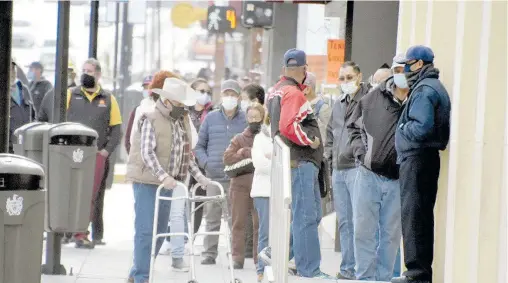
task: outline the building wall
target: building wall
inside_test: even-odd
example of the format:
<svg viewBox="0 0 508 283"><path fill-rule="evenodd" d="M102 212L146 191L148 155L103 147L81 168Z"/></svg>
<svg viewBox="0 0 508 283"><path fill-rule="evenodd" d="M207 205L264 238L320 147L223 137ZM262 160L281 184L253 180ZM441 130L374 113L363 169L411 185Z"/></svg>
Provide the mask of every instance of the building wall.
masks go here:
<svg viewBox="0 0 508 283"><path fill-rule="evenodd" d="M507 283L506 240L506 213L508 181L508 147L507 50L507 1L451 1L443 2L425 1L400 1L397 50L402 51L415 44L424 44L432 47L435 53L435 66L441 70L441 79L449 92L452 102L452 127L450 143L447 151L442 154L440 184L435 212L435 242L434 283Z"/></svg>
<svg viewBox="0 0 508 283"><path fill-rule="evenodd" d="M346 54L346 58L356 62L360 66L365 80L376 71L379 67L385 63L391 64L393 59L396 46L398 15L398 7L399 3L395 1L348 1L347 6L353 5L353 9L348 9L348 19L353 23L345 28L349 30L350 37L346 36L347 44L351 45L350 54Z"/></svg>

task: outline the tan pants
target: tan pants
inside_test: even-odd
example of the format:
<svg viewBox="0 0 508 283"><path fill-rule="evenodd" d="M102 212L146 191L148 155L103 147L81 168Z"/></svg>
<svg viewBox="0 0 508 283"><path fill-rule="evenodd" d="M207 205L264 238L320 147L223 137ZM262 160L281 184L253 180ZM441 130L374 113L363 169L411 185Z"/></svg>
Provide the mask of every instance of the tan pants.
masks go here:
<svg viewBox="0 0 508 283"><path fill-rule="evenodd" d="M236 188L231 188L230 193L230 200L232 215L232 254L234 262L243 264L245 259L245 250L246 226L249 211L251 212L253 225L253 240L252 253L254 256L254 262L257 263L258 228L258 217L253 204L253 200L250 196L250 191L239 190Z"/></svg>

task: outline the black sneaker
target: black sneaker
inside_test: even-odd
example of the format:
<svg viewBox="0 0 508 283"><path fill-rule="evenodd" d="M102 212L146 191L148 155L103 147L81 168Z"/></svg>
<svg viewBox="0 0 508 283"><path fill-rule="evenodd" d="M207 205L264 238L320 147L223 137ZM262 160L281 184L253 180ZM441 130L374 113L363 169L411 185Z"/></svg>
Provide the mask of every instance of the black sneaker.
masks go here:
<svg viewBox="0 0 508 283"><path fill-rule="evenodd" d="M391 279L391 283L430 283L430 281L428 280L419 279L415 278L407 277L396 277Z"/></svg>
<svg viewBox="0 0 508 283"><path fill-rule="evenodd" d="M216 260L215 259L210 257L207 257L205 258L201 261L202 266L203 265L214 265L216 264Z"/></svg>
<svg viewBox="0 0 508 283"><path fill-rule="evenodd" d="M75 243L75 247L81 249L94 249L95 246L94 243L87 238L82 238L84 239L76 239Z"/></svg>

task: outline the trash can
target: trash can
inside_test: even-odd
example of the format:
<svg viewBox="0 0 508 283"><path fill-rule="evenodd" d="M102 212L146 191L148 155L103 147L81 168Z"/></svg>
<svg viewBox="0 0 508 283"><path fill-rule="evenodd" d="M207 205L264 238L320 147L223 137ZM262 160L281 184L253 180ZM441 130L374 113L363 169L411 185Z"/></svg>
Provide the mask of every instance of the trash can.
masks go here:
<svg viewBox="0 0 508 283"><path fill-rule="evenodd" d="M53 125L44 133L43 156L44 164L47 174L47 183L46 230L52 232L82 232L87 231L90 221L90 213L93 190L97 149L96 143L98 136L97 131L78 123L67 122Z"/></svg>
<svg viewBox="0 0 508 283"><path fill-rule="evenodd" d="M44 183L44 171L41 165L25 157L11 154L0 154L0 209L1 213L0 222L0 283L12 283L16 282L37 283L41 281L40 269L42 258L44 223L45 198Z"/></svg>
<svg viewBox="0 0 508 283"><path fill-rule="evenodd" d="M15 130L14 134L17 139L17 142L13 144L14 153L31 159L42 164L43 164L43 145L44 133L50 129L53 125L48 123L38 122L34 122L25 125Z"/></svg>

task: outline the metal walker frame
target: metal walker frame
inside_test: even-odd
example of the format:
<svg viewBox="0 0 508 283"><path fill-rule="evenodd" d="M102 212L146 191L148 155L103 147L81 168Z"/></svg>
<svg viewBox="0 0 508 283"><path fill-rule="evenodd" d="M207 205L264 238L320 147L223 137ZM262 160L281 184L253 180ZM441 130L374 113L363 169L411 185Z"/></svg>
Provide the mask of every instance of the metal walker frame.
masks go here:
<svg viewBox="0 0 508 283"><path fill-rule="evenodd" d="M212 181L211 183L219 188L221 194L214 196L196 196L196 189L201 186L198 183L191 188L189 197L189 191L187 186L181 182L177 182L177 186L184 188L184 196L174 197L165 197L160 195L162 190L168 190L161 184L157 189L155 201L155 205L153 227L151 255L149 277L149 282L154 283L154 269L156 257L156 244L158 239L162 237L175 236L183 236L188 238L190 242L190 277L189 283L199 283L196 279L195 266L194 240L196 236L203 235L209 235L224 236L226 240L227 255L231 279L231 283L241 283L241 280L235 278L233 264L231 245L231 233L228 221L229 213L227 202L227 196L222 185L218 182ZM185 214L187 221L188 232L166 233L157 234L159 203L161 201L183 200L182 199L186 200L185 210ZM218 231L196 232L195 234L193 230L195 218L195 212L209 202L214 202L222 205L222 220L225 220L227 228L223 232ZM201 204L196 207L196 202L202 202Z"/></svg>

